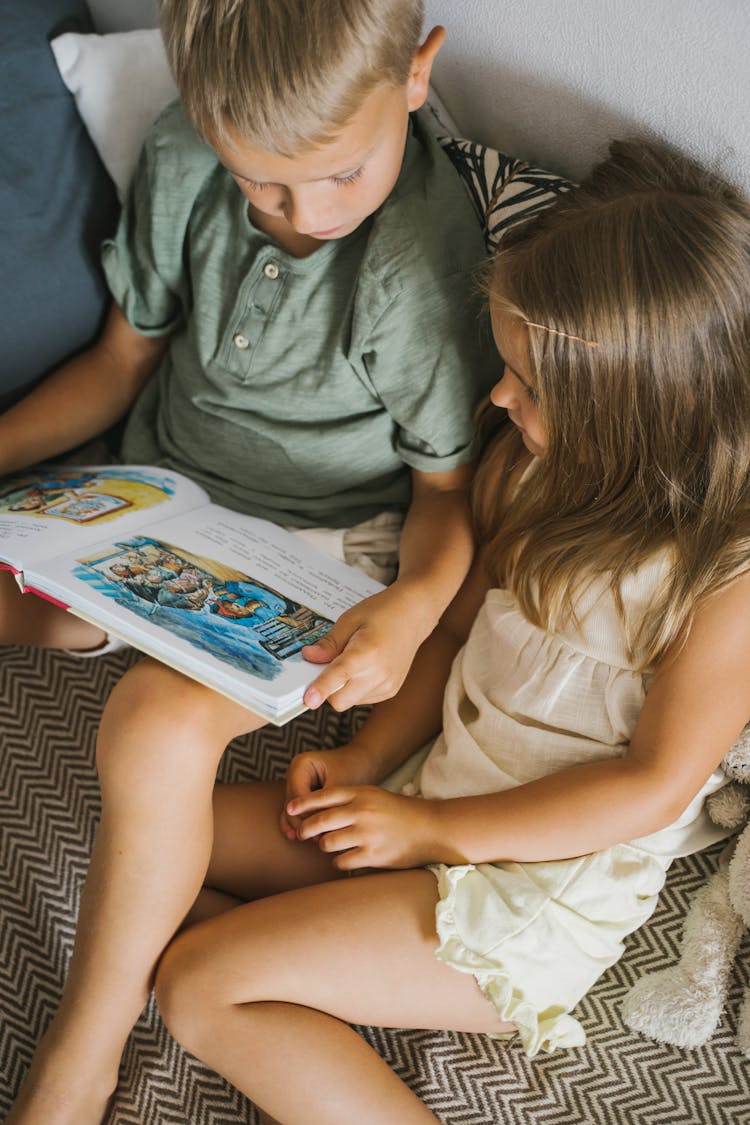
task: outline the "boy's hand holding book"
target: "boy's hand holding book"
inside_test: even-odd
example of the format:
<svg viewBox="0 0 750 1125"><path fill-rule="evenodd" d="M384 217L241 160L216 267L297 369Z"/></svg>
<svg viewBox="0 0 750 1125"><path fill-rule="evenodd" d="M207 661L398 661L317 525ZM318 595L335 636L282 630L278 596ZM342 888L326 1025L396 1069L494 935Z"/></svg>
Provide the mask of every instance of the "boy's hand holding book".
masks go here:
<svg viewBox="0 0 750 1125"><path fill-rule="evenodd" d="M324 638L302 650L304 658L313 663L329 665L305 692L304 701L307 708L316 709L326 700L339 712L360 704L372 704L389 699L399 690L411 666L416 650L437 622L430 620L424 600L415 595L403 580L397 580L393 585L365 599L340 616Z"/></svg>

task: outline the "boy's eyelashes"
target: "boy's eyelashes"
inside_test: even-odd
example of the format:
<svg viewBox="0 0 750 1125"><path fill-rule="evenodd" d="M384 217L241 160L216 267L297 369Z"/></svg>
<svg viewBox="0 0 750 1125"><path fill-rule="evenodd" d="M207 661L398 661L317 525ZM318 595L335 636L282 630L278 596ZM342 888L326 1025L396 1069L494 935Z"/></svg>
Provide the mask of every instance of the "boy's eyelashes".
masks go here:
<svg viewBox="0 0 750 1125"><path fill-rule="evenodd" d="M353 183L360 179L364 171L363 167L359 167L351 172L344 175L332 177L332 182L338 186L340 186Z"/></svg>
<svg viewBox="0 0 750 1125"><path fill-rule="evenodd" d="M359 167L351 172L338 176L333 176L329 177L330 182L337 186L344 186L355 182L360 179L364 171L364 167ZM235 178L247 185L250 190L255 191L261 191L274 186L279 186L269 182L257 182L245 177L235 174Z"/></svg>
<svg viewBox="0 0 750 1125"><path fill-rule="evenodd" d="M242 183L247 185L250 190L256 191L261 191L271 186L269 183L264 183L256 182L244 177L238 176L234 177L242 182Z"/></svg>

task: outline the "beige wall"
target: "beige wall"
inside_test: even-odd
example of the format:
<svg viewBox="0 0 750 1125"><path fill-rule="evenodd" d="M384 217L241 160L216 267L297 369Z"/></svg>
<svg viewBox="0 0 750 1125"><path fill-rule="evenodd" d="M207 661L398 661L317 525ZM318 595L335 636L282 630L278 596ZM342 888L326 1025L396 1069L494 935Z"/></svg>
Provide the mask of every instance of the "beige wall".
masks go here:
<svg viewBox="0 0 750 1125"><path fill-rule="evenodd" d="M449 34L436 67L435 85L463 132L517 155L530 157L576 178L586 170L608 139L631 132L652 131L720 165L750 190L750 2L746 0L425 0L429 23L443 23Z"/></svg>

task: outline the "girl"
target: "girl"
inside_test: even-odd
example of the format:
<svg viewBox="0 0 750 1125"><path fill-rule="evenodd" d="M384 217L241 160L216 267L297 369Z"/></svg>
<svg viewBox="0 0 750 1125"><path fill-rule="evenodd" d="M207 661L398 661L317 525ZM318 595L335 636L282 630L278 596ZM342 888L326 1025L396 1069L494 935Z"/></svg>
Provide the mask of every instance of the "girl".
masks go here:
<svg viewBox="0 0 750 1125"><path fill-rule="evenodd" d="M347 1024L354 1023L519 1035L527 1052L580 1045L585 1035L570 1010L619 955L623 938L651 915L671 859L715 840L703 808L706 796L722 783L718 764L750 715L750 206L726 184L659 146L619 142L581 188L506 240L494 264L489 293L495 339L506 368L484 417L486 445L475 485L475 511L481 552L467 584L422 650L399 696L377 708L348 747L299 755L288 770L286 797L275 784L221 787L215 793L217 837L204 893L160 964L155 990L166 1020L178 1039L282 1123L422 1123L436 1119ZM396 793L375 786L435 733L443 727L411 787Z"/></svg>

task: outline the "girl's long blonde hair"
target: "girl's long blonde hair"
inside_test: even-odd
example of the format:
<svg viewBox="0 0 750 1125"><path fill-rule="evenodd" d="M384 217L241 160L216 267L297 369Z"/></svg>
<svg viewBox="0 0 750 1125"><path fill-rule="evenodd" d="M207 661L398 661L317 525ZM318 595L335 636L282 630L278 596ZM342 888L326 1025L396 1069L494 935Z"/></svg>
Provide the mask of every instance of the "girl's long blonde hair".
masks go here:
<svg viewBox="0 0 750 1125"><path fill-rule="evenodd" d="M529 360L547 438L546 453L505 512L499 508L508 473L523 451L519 434L501 424L501 412L486 407L481 428L486 446L473 487L475 517L493 582L512 588L530 621L551 628L573 610L573 599L585 576L608 575L618 605L623 577L661 549L670 561L667 581L638 644L643 667L652 667L677 638L686 634L695 605L750 566L750 203L722 179L659 143L618 141L588 179L550 209L507 237L495 261L489 287L491 304L528 324Z"/></svg>

